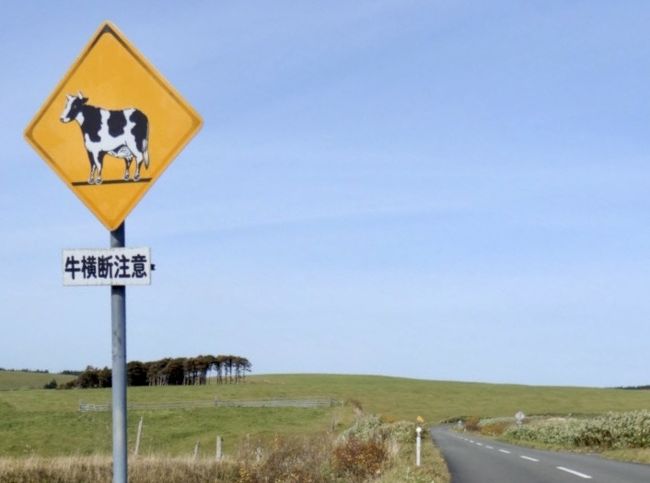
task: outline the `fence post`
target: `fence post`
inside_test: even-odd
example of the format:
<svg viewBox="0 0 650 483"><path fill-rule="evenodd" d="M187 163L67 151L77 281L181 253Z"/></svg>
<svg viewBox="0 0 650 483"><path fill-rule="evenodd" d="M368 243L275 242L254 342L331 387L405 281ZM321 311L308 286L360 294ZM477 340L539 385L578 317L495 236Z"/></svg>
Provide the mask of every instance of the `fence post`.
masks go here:
<svg viewBox="0 0 650 483"><path fill-rule="evenodd" d="M417 434L416 441L416 465L418 468L421 464L421 435L422 429L419 425L416 429Z"/></svg>
<svg viewBox="0 0 650 483"><path fill-rule="evenodd" d="M139 450L143 425L143 416L141 416L138 426L136 440L134 452L135 457L139 454Z"/></svg>
<svg viewBox="0 0 650 483"><path fill-rule="evenodd" d="M216 439L216 460L217 462L221 462L222 458L222 440L221 436L217 436Z"/></svg>
<svg viewBox="0 0 650 483"><path fill-rule="evenodd" d="M196 460L197 460L199 452L200 441L197 441L195 445L194 450L193 459Z"/></svg>

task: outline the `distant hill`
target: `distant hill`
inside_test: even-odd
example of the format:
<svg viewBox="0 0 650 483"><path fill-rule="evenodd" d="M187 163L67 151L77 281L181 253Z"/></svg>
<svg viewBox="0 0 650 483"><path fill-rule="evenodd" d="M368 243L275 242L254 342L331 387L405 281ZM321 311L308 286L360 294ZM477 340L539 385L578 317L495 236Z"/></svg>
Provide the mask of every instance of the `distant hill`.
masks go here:
<svg viewBox="0 0 650 483"><path fill-rule="evenodd" d="M59 385L75 379L75 375L63 374L57 374L40 371L28 371L0 370L0 390L35 389L41 389L46 384L50 382L54 379Z"/></svg>

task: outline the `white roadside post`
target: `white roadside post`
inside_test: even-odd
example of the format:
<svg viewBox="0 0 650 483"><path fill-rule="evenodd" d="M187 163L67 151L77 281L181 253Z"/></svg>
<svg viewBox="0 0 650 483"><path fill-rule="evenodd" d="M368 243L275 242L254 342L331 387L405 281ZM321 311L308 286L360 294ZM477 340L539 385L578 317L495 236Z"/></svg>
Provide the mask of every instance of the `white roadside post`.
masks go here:
<svg viewBox="0 0 650 483"><path fill-rule="evenodd" d="M421 464L421 435L422 429L419 425L416 429L417 436L416 439L416 465L418 468Z"/></svg>
<svg viewBox="0 0 650 483"><path fill-rule="evenodd" d="M523 411L518 411L515 415L515 417L518 428L522 428L521 427L526 417L525 413L521 412Z"/></svg>

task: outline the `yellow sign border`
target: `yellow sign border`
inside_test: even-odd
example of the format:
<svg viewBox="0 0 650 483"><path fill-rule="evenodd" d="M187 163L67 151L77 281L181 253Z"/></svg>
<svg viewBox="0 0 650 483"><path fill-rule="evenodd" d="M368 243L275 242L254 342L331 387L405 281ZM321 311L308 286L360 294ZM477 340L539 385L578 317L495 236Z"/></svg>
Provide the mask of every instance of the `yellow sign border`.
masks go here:
<svg viewBox="0 0 650 483"><path fill-rule="evenodd" d="M118 228L172 161L199 131L203 124L202 118L192 107L164 77L111 21L104 21L96 32L42 106L24 131L24 136L26 140L46 161L59 177L100 221L107 228L112 231ZM179 105L195 123L185 136L172 148L167 163L154 181L145 189L141 190L129 205L118 215L119 221L114 224L108 223L95 207L81 196L45 149L34 138L33 131L51 105L60 97L64 87L103 35L110 35L125 48L128 52Z"/></svg>

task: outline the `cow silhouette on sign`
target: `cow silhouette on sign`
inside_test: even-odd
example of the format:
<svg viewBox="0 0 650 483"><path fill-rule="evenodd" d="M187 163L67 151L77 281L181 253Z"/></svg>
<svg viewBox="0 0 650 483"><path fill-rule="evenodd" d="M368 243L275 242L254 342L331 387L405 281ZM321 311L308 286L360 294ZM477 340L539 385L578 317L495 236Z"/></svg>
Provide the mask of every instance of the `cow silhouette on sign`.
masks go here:
<svg viewBox="0 0 650 483"><path fill-rule="evenodd" d="M90 164L90 171L88 184L101 184L103 163L106 154L125 160L125 167L124 180L130 180L130 167L134 157L136 162L135 172L132 179L136 181L140 180L140 173L142 162L147 170L149 166L148 139L149 125L147 117L142 111L134 108L129 108L121 110L110 110L88 104L88 99L80 92L75 96L67 95L65 107L60 118L61 122L68 123L74 120L78 123L81 129Z"/></svg>

